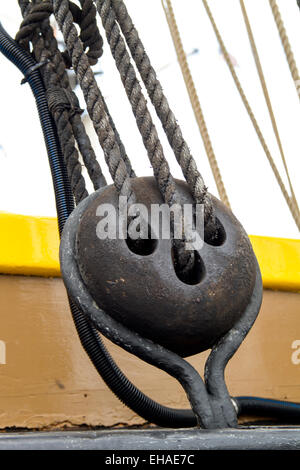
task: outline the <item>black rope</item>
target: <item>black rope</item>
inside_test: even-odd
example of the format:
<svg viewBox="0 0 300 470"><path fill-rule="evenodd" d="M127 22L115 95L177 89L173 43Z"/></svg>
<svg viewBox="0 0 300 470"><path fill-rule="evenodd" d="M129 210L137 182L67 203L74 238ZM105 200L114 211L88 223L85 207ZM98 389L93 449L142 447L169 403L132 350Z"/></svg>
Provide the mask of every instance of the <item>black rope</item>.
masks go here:
<svg viewBox="0 0 300 470"><path fill-rule="evenodd" d="M21 44L29 49L29 41L32 42L34 56L38 62L48 62L41 72L47 92L48 104L56 124L73 193L78 203L88 194L85 188L85 183L82 173L82 169L76 144L77 143L86 167L95 189L103 186L106 182L80 117L81 111L77 97L70 87L63 60L49 22L49 15L53 10L52 5L46 2L27 3L26 14L16 38ZM25 7L23 3L23 11Z"/></svg>
<svg viewBox="0 0 300 470"><path fill-rule="evenodd" d="M103 41L98 28L96 18L96 9L92 0L81 0L82 9L69 0L69 7L74 19L74 22L79 25L81 31L80 36L85 50L89 59L90 65L95 65L103 52ZM30 7L25 9L25 2L21 8L24 17L16 37L16 41L27 50L29 50L29 44L35 34L36 30L40 27L42 23L50 17L53 12L53 7L51 1L40 1L34 4L28 2ZM67 67L70 68L72 64L67 51L61 53Z"/></svg>

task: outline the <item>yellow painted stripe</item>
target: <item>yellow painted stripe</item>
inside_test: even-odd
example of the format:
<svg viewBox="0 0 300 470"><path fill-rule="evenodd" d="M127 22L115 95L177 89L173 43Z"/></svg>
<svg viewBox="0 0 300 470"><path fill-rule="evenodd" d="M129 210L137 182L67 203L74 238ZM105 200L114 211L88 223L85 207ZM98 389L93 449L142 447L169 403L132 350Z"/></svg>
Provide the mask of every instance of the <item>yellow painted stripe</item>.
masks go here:
<svg viewBox="0 0 300 470"><path fill-rule="evenodd" d="M37 217L18 215L0 212L0 273L46 276L60 276L60 272L58 256L59 242L57 223L56 218ZM276 238L272 237L250 236L251 241L262 271L264 287L277 290L300 291L300 240Z"/></svg>
<svg viewBox="0 0 300 470"><path fill-rule="evenodd" d="M26 216L0 212L0 272L3 273L28 275L60 276L60 270L58 256L59 242L57 220L53 218Z"/></svg>
<svg viewBox="0 0 300 470"><path fill-rule="evenodd" d="M275 290L295 291L300 292L300 240L270 237L254 236L250 236L251 242L259 263L262 274L264 287Z"/></svg>

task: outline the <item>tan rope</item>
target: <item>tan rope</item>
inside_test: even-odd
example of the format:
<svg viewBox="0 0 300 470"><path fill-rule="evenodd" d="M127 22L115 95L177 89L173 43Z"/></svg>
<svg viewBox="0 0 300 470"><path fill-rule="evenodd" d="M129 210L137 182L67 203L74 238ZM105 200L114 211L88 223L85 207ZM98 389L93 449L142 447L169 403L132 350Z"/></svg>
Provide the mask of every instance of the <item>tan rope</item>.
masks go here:
<svg viewBox="0 0 300 470"><path fill-rule="evenodd" d="M270 98L267 86L258 52L255 42L249 19L247 12L245 7L244 0L240 0L240 3L249 39L254 58L259 76L265 99L268 109L274 132L277 142L289 185L292 199L292 202L295 206L295 210L299 212L297 201L289 173L286 160L283 149L278 129Z"/></svg>
<svg viewBox="0 0 300 470"><path fill-rule="evenodd" d="M216 25L214 18L206 0L202 0L215 33L221 48L223 55L228 66L236 86L246 109L268 160L277 181L288 206L296 224L300 231L300 219L299 212L295 210L295 206L292 201L288 193L282 180L276 165L272 157L256 119L239 80L233 66L226 48L219 31Z"/></svg>
<svg viewBox="0 0 300 470"><path fill-rule="evenodd" d="M165 13L178 59L189 96L192 107L204 145L208 159L220 197L223 202L229 207L231 207L229 201L221 175L209 135L205 120L195 86L183 47L172 5L171 0L162 0L162 3Z"/></svg>
<svg viewBox="0 0 300 470"><path fill-rule="evenodd" d="M291 74L295 84L299 98L300 98L300 79L298 69L294 57L291 47L281 15L277 4L275 0L269 0L270 5L278 31L284 50Z"/></svg>

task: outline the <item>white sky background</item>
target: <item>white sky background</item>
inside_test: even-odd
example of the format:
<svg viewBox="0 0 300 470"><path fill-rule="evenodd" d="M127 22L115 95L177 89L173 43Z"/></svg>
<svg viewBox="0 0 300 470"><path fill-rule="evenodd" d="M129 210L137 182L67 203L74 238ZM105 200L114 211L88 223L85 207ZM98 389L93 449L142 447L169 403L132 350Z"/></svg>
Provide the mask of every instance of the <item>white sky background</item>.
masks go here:
<svg viewBox="0 0 300 470"><path fill-rule="evenodd" d="M216 155L233 210L249 233L260 235L299 238L299 233L289 211L224 60L222 56L208 17L200 0L173 0L174 8L186 53L198 48L200 53L189 56L189 62ZM49 167L34 100L28 85L20 86L21 73L1 55L0 94L1 111L0 138L0 210L25 214L54 216L56 213ZM300 203L300 103L289 70L269 5L268 0L246 0L245 2L263 67L296 195ZM170 104L173 109L206 183L213 194L217 192L202 142L181 74L160 0L126 0L127 7L136 25L154 67L157 71ZM238 0L210 0L209 3L228 50L238 63L236 70L273 157L277 163L286 182L278 149L256 70ZM139 176L153 174L108 46L105 42L104 53L96 69L104 72L97 79L122 137L134 168ZM300 69L300 14L295 0L277 0L281 11L297 63ZM0 2L0 20L9 33L14 36L21 20L17 0ZM174 177L182 178L181 172L169 147L156 117L155 119ZM110 181L100 146L91 130L94 146L105 174Z"/></svg>

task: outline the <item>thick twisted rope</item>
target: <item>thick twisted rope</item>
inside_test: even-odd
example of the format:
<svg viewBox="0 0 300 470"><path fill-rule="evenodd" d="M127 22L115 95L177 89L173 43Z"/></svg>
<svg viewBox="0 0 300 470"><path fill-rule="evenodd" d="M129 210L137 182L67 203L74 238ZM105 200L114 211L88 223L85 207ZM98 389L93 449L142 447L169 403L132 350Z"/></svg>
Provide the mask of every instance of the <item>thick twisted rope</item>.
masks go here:
<svg viewBox="0 0 300 470"><path fill-rule="evenodd" d="M126 196L129 203L134 203L135 199L130 182L130 177L125 164L121 156L120 148L117 142L100 92L89 64L88 58L84 52L83 46L73 22L73 18L69 6L68 0L53 0L54 15L63 34L65 43L71 58L73 68L75 72L86 102L88 112L92 121L101 146L103 149L106 161L117 190L119 194Z"/></svg>
<svg viewBox="0 0 300 470"><path fill-rule="evenodd" d="M195 160L192 156L185 140L184 139L180 128L165 96L155 71L151 64L142 42L123 1L117 0L113 0L111 4L132 56L135 62L157 114L160 119L169 142L185 177L191 189L195 201L200 204L204 203L206 207L211 206L211 201L202 177L198 171Z"/></svg>
<svg viewBox="0 0 300 470"><path fill-rule="evenodd" d="M48 94L50 108L54 111L61 111L66 107L70 112L70 121L76 141L89 175L93 183L95 190L105 185L106 181L103 175L90 141L80 117L79 113L69 110L69 101L77 102L76 95L72 92L61 55L57 47L57 43L49 23L44 20L41 25L43 36L35 45L36 59L41 58L46 49L52 51L51 63L53 64L52 74L47 74L46 81L49 86L49 80L52 86ZM131 177L136 176L128 159L125 148L116 129L113 121L106 108L107 112L117 140L120 146L122 155ZM95 21L96 11L95 6L92 4L93 17ZM84 0L82 3L83 11L87 10ZM51 9L47 8L46 12L51 13L53 9L51 4ZM91 4L90 0L86 0L90 9ZM85 195L81 194L80 200ZM71 182L75 178L71 176ZM46 14L42 19L47 18ZM26 24L31 23L27 20ZM38 24L33 25L37 28ZM31 37L34 31L31 31ZM60 91L59 87L63 88ZM23 8L25 6L23 1ZM70 1L70 5L73 5Z"/></svg>
<svg viewBox="0 0 300 470"><path fill-rule="evenodd" d="M82 10L76 4L69 2L70 9L75 21L79 26L81 30L80 37L82 41L91 65L95 65L98 59L102 54L103 41L98 29L96 19L96 10L92 0L81 0ZM35 1L32 3L32 7L25 16L21 24L19 31L16 36L16 39L23 48L29 49L29 44L36 30L45 19L46 21L53 12L53 9L51 1L44 1ZM66 51L62 55L65 61L66 65L70 66L70 60ZM26 4L22 1L21 7L22 15Z"/></svg>
<svg viewBox="0 0 300 470"><path fill-rule="evenodd" d="M135 197L131 187L129 174L121 155L120 150L111 127L99 89L95 80L76 30L67 0L54 0L53 4L55 17L63 34L66 45L72 60L72 64L87 103L87 108L95 128L118 193L126 196L129 204L135 203ZM137 116L138 125L144 136L144 142L149 151L153 151L152 165L156 168L155 174L159 181L162 192L166 201L170 204L175 203L175 185L169 171L168 165L159 148L159 141L155 137L151 118L149 114L144 117L144 101L139 92L140 87L136 79L134 68L129 75L125 73L127 90L130 95L133 107ZM185 272L189 272L194 262L194 253L185 249L185 239L181 240L174 240L174 244L178 266ZM110 26L105 21L106 27Z"/></svg>
<svg viewBox="0 0 300 470"><path fill-rule="evenodd" d="M54 61L57 48L53 46L55 38L51 37L47 28L50 28L49 17L52 11L47 2L36 1L28 15L24 20L18 36L19 40L24 43L35 42L35 54L38 61L47 59L43 72L47 86L48 104L57 124L59 136L62 142L62 148L68 162L68 170L72 186L77 202L87 195L84 184L84 180L79 170L78 154L71 130L79 136L78 147L86 148L82 141L84 134L80 134L83 128L77 129L79 122L78 117L81 111L75 94L71 92L69 88L61 88L62 82L66 86L67 78L63 69L57 74L55 79L51 81L49 67ZM88 111L93 123L105 156L106 161L118 192L126 196L129 204L135 202L135 197L131 188L130 179L134 174L119 135L116 130L103 98L98 88L85 51L85 46L82 42L73 23L72 8L78 18L78 12L76 8L70 6L72 2L53 0L53 7L56 18L63 35L72 64L86 101ZM122 37L110 2L106 3L106 11L104 2L101 9L101 17L111 49L120 73L150 160L161 192L166 202L171 205L177 202L175 184L173 179L144 97L133 68ZM194 253L185 251L185 243L186 239L184 234L183 240L174 240L176 262L183 271L189 271L194 262ZM90 0L81 0L82 11L88 12L86 5L90 6ZM194 191L199 185L200 175L194 175ZM206 191L202 180L201 202L205 202L203 195ZM190 158L189 168L195 167L194 161ZM103 16L103 6L108 15ZM43 34L37 32L38 27ZM45 40L47 33L49 37Z"/></svg>
<svg viewBox="0 0 300 470"><path fill-rule="evenodd" d="M74 134L76 140L85 165L95 190L106 185L106 181L104 177L100 166L97 160L89 138L79 115L75 113L75 114L71 116L71 122ZM58 49L56 39L54 38L53 31L49 24L45 28L44 35L48 39L51 49L55 50L56 64L56 68L55 68L63 87L71 91L71 90L67 74ZM128 157L123 143L116 128L112 118L109 112L103 97L102 98L107 113L117 141L120 147L122 157L128 169L130 176L134 177L135 175Z"/></svg>
<svg viewBox="0 0 300 470"><path fill-rule="evenodd" d="M48 19L52 12L52 6L50 2L43 2L36 5L31 3L31 8L27 10L27 13L23 20L21 24L18 32L15 39L25 49L29 50L29 44L36 32L36 29L39 28L43 21Z"/></svg>
<svg viewBox="0 0 300 470"><path fill-rule="evenodd" d="M171 1L170 0L162 1L162 3L173 41L178 59L189 96L190 100L206 152L207 156L214 178L221 199L229 208L230 206L229 201L214 151L212 145L199 99L193 79L191 74L186 55L184 51L174 12Z"/></svg>
<svg viewBox="0 0 300 470"><path fill-rule="evenodd" d="M142 89L138 81L123 39L116 21L115 13L112 9L110 0L96 1L97 8L101 18L105 33L118 69L127 95L130 103L150 161L161 193L165 201L170 205L176 202L176 188L155 127L148 109L146 100L143 94Z"/></svg>
<svg viewBox="0 0 300 470"><path fill-rule="evenodd" d="M31 7L30 1L28 0L18 0L18 3L21 10L22 17L25 17L28 13Z"/></svg>
<svg viewBox="0 0 300 470"><path fill-rule="evenodd" d="M28 40L32 41L35 58L39 62L48 61L41 69L44 83L47 90L48 104L56 124L69 178L72 186L72 190L77 203L87 196L84 179L82 175L78 152L75 144L74 135L75 137L81 154L95 188L95 190L107 183L105 180L80 117L81 112L76 95L71 90L65 69L65 65L57 46L57 43L50 25L48 19L52 11L52 5L45 7L46 3L38 1L33 4L28 3L30 8L24 9L24 1L21 9L26 16L16 37L24 39L25 35L23 31L24 25L27 31L28 25L31 30ZM38 16L40 19L40 24L37 20ZM34 19L33 23L31 20L32 16Z"/></svg>
<svg viewBox="0 0 300 470"><path fill-rule="evenodd" d="M89 138L87 134L79 113L70 113L70 121L78 147L83 159L84 164L87 169L90 178L93 184L95 190L96 190L106 185L106 181L104 177L100 166L97 160ZM59 86L71 95L71 99L77 100L75 93L71 89L66 71L64 62L58 49L56 40L49 22L44 22L41 28L45 42L40 44L41 50L44 50L45 44L49 50L53 51L53 66L51 80L55 86Z"/></svg>
<svg viewBox="0 0 300 470"><path fill-rule="evenodd" d="M291 201L294 206L294 210L299 213L299 210L295 194L291 180L285 156L278 129L270 98L267 86L262 67L257 48L255 42L254 37L250 23L245 6L244 1L240 0L240 4L246 27L252 51L261 84L265 99L268 109L274 133L276 138L282 161L285 171L286 175L289 185L291 196Z"/></svg>
<svg viewBox="0 0 300 470"><path fill-rule="evenodd" d="M58 58L50 44L45 43L43 36L38 33L38 31L44 22L48 20L52 10L48 2L31 4L31 8L26 9L27 15L22 23L16 38L23 45L29 47L29 41L32 41L36 60L41 63L46 63L41 69L42 77L49 96L50 88L55 91L60 90L59 85L59 77L56 71L56 65L61 71L61 64L57 63ZM51 111L57 127L58 135L65 161L69 179L76 202L78 202L88 195L85 185L84 179L82 175L78 152L76 148L75 141L69 115L71 108L74 113L79 112L76 95L73 96L74 100L69 102L69 97L64 96L61 101L61 106L52 107ZM67 106L63 105L67 102Z"/></svg>
<svg viewBox="0 0 300 470"><path fill-rule="evenodd" d="M147 103L137 78L128 53L125 42L121 34L112 5L111 0L98 0L96 4L106 35L109 44L118 69L127 95L130 103L150 161L161 193L167 204L171 205L178 203L175 183L171 174L168 163L164 155L163 150L158 135L147 106ZM183 228L183 240L173 239L173 243L175 248L175 262L183 273L189 272L194 263L194 252L186 250L185 246L186 238L185 227ZM213 233L216 231L214 221L212 217L212 210L206 213L207 228ZM174 234L173 218L171 219L171 228Z"/></svg>
<svg viewBox="0 0 300 470"><path fill-rule="evenodd" d="M19 2L23 16L27 16L34 6L33 21L26 17L18 34L18 38L27 38L28 41L35 37L34 46L35 57L39 60L46 55L49 61L48 69L52 65L51 73L44 72L46 85L50 86L48 95L50 108L59 112L65 107L70 110L70 101L77 102L76 94L72 92L66 72L64 62L58 49L56 40L54 36L53 31L47 19L53 11L52 5L41 4L41 1L37 0L33 4L26 0L20 0ZM70 121L76 141L89 175L93 183L95 190L107 184L103 175L90 141L80 117L79 113L70 111L70 115ZM96 8L91 0L81 1L82 11L73 3L69 2L72 11L76 12L77 17L83 13L89 13L86 21L84 17L79 20L84 28L81 32L81 36L86 30L86 35L82 38L86 41L84 48L88 45L88 38L87 33L92 34L93 31L89 31L88 20L91 21L91 15L88 11L92 11L92 19L96 25ZM106 110L117 141L120 147L122 156L128 169L130 176L134 177L135 175L123 144L105 103ZM42 37L37 35L37 30L42 30ZM52 50L51 58L47 53ZM83 194L76 199L80 199L85 195ZM96 37L100 37L99 30L97 34ZM71 176L71 182L75 178ZM78 192L74 186L73 190ZM25 46L29 47L28 42ZM40 21L37 21L37 16ZM101 37L101 44L103 44Z"/></svg>
<svg viewBox="0 0 300 470"><path fill-rule="evenodd" d="M95 190L96 190L106 185L106 181L91 144L89 136L87 134L79 113L74 113L70 113L70 121L76 141L84 163ZM58 49L56 40L49 22L44 22L40 29L43 33L44 43L42 42L35 47L40 47L42 53L45 49L45 47L53 52L52 61L53 66L50 80L55 86L60 87L67 92L72 99L77 101L76 95L71 89L66 71L64 62Z"/></svg>
<svg viewBox="0 0 300 470"><path fill-rule="evenodd" d="M116 140L119 146L120 150L121 156L126 166L128 174L132 178L136 177L136 175L132 167L131 162L128 156L124 145L110 113L106 103L102 95L103 94L101 94L102 98L105 108L107 114L109 118L110 124L114 132ZM99 88L100 93L102 92Z"/></svg>
<svg viewBox="0 0 300 470"><path fill-rule="evenodd" d="M89 60L90 65L95 65L103 52L103 41L98 28L96 20L96 10L92 0L80 0L81 8L69 0L69 6L75 23L79 25L81 31L80 34L80 39L82 40L83 46ZM70 58L67 51L62 54L68 67L72 66Z"/></svg>
<svg viewBox="0 0 300 470"><path fill-rule="evenodd" d="M98 58L102 56L103 51L102 47L103 45L103 41L98 28L96 18L96 9L94 5L93 0L80 0L81 7L80 14L81 16L78 23L81 29L80 38L82 41L85 48L90 48L87 52L87 56L91 65L96 65Z"/></svg>
<svg viewBox="0 0 300 470"><path fill-rule="evenodd" d="M48 21L45 20L40 23L40 29L42 32L42 37L38 37L35 33L34 50L36 54L36 58L41 57L45 50L52 51L51 60L52 68L47 75L46 80L46 84L61 87L69 94L70 100L76 103L77 99L75 94L71 90L67 74L66 73L65 66L58 48L56 40L54 36L53 31ZM90 141L80 117L79 113L70 113L70 120L75 138L84 162L95 189L97 189L105 185L106 183L99 164L97 160ZM22 13L26 17L33 6L28 0L19 1ZM35 8L42 8L45 6L39 1L34 1ZM50 12L54 11L51 4L51 9L46 9ZM21 28L18 34L21 34ZM60 95L63 97L63 93Z"/></svg>
<svg viewBox="0 0 300 470"><path fill-rule="evenodd" d="M211 11L206 0L202 0L216 36L220 45L222 52L226 62L242 100L245 107L265 153L275 177L281 190L285 200L289 208L295 222L300 231L300 219L298 211L296 211L294 206L284 184L266 143L260 128L257 122L251 107L247 99L243 89L233 66L229 55L215 21Z"/></svg>

